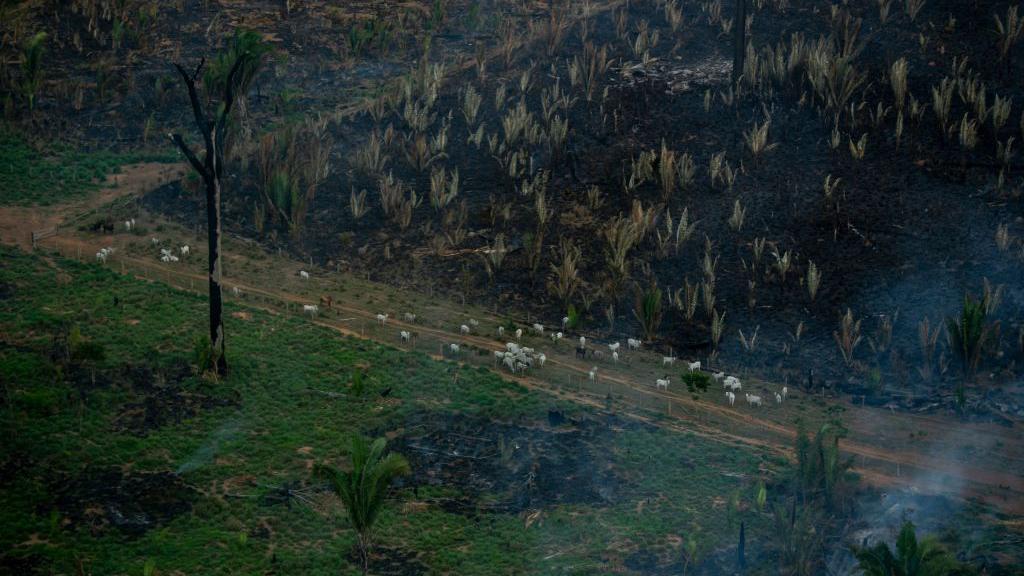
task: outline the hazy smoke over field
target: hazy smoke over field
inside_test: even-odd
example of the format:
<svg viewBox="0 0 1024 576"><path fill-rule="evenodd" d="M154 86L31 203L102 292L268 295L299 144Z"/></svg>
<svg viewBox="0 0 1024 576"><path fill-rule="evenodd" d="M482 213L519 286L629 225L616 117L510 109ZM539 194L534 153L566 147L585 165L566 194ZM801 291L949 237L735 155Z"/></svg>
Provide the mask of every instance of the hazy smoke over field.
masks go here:
<svg viewBox="0 0 1024 576"><path fill-rule="evenodd" d="M223 444L236 438L241 430L241 419L237 417L227 421L210 434L206 441L185 460L176 470L176 474L182 474L199 468L212 462Z"/></svg>

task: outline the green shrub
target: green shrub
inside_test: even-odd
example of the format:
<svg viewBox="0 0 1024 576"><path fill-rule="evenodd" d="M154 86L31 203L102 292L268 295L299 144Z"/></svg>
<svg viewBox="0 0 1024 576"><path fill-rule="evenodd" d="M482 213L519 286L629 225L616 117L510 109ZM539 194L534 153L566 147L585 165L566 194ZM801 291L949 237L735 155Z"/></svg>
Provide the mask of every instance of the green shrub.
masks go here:
<svg viewBox="0 0 1024 576"><path fill-rule="evenodd" d="M580 324L581 317L575 305L569 304L566 316L569 319L567 323L566 328L571 330L577 328Z"/></svg>
<svg viewBox="0 0 1024 576"><path fill-rule="evenodd" d="M682 380L690 393L705 392L710 384L710 377L706 374L702 372L685 372L682 376Z"/></svg>
<svg viewBox="0 0 1024 576"><path fill-rule="evenodd" d="M951 349L961 361L962 379L958 381L956 391L957 405L962 408L965 401L965 384L973 380L980 362L983 349L993 330L993 326L987 322L989 303L987 298L976 300L969 294L965 294L959 317L947 318L947 332Z"/></svg>

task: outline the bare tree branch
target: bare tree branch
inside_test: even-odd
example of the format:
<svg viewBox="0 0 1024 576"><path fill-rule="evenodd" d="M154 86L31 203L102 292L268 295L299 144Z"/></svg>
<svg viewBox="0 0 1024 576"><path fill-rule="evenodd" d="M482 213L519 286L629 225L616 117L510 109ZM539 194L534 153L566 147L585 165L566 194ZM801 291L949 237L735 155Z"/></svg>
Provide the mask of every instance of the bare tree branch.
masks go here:
<svg viewBox="0 0 1024 576"><path fill-rule="evenodd" d="M206 174L205 167L192 151L187 145L180 134L169 134L167 136L177 147L188 160L192 166L205 180L207 176Z"/></svg>
<svg viewBox="0 0 1024 576"><path fill-rule="evenodd" d="M188 72L179 64L174 65L183 79L189 94L190 101L196 123L202 133L207 150L213 150L213 140L210 123L206 116L197 92L195 81L205 60L200 62L195 72L195 76L189 76Z"/></svg>
<svg viewBox="0 0 1024 576"><path fill-rule="evenodd" d="M199 74L205 63L205 57L203 57L198 64L196 69L192 76L192 82L194 83L198 78Z"/></svg>

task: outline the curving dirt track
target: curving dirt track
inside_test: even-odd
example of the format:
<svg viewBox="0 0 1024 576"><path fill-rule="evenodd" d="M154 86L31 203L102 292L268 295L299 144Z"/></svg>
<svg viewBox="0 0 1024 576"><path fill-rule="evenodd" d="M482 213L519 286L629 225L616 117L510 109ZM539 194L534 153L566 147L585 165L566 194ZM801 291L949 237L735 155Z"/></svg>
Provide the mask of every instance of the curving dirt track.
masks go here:
<svg viewBox="0 0 1024 576"><path fill-rule="evenodd" d="M79 200L58 205L45 207L7 206L0 207L0 242L16 245L26 250L32 249L32 233L41 230L65 225L77 216L102 207L119 198L156 188L168 182L179 180L184 176L187 164L170 164L153 162L128 165L123 167L121 172L109 176L103 189Z"/></svg>

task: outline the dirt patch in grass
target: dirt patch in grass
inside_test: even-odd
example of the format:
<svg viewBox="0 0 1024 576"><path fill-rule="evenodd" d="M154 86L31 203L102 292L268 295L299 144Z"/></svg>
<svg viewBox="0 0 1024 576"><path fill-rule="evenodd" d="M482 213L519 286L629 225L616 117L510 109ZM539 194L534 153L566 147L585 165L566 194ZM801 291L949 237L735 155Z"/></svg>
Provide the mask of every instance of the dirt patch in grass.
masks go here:
<svg viewBox="0 0 1024 576"><path fill-rule="evenodd" d="M414 473L404 481L417 489L422 485L459 489L460 496L434 502L447 511L463 513L486 511L517 513L524 510L564 504L608 505L615 502L627 483L625 476L615 469L610 449L617 430L641 425L609 417L600 420L592 418L570 419L554 426L550 422L503 423L470 416L425 414L408 418L406 427L389 447L407 457Z"/></svg>
<svg viewBox="0 0 1024 576"><path fill-rule="evenodd" d="M23 576L29 576L39 574L48 574L52 573L47 560L39 554L31 553L20 555L16 552L13 552L0 556L0 573L7 574L17 574Z"/></svg>
<svg viewBox="0 0 1024 576"><path fill-rule="evenodd" d="M171 472L137 472L125 474L118 468L100 470L89 470L68 481L58 483L54 490L56 494L55 505L61 516L71 527L87 527L94 535L113 528L128 536L137 537L151 529L165 525L181 514L190 512L199 495L177 475Z"/></svg>
<svg viewBox="0 0 1024 576"><path fill-rule="evenodd" d="M382 576L416 576L429 573L427 567L421 563L416 553L398 548L382 547L372 548L369 565L369 573ZM362 561L354 546L348 556L348 561L355 566L361 566Z"/></svg>
<svg viewBox="0 0 1024 576"><path fill-rule="evenodd" d="M679 557L681 557L677 550L675 554L667 555L661 555L651 550L643 549L629 555L624 561L624 564L630 571L647 575L676 574L682 574L683 564ZM676 558L672 561L672 556Z"/></svg>

